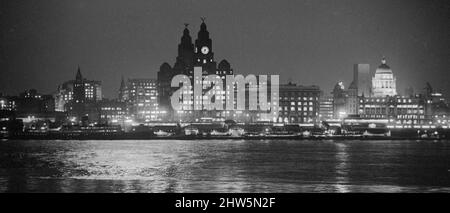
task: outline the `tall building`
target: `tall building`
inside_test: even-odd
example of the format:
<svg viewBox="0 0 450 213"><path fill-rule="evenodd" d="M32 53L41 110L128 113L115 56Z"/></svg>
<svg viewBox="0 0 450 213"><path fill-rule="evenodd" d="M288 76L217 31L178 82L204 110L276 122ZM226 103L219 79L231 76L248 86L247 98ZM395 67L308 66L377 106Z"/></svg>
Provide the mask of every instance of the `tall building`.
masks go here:
<svg viewBox="0 0 450 213"><path fill-rule="evenodd" d="M319 101L319 120L324 121L328 120L333 119L333 113L334 115L333 106L333 97L321 95Z"/></svg>
<svg viewBox="0 0 450 213"><path fill-rule="evenodd" d="M375 75L372 80L372 92L374 97L378 97L395 96L397 95L396 86L396 79L391 69L386 63L386 62L385 58L382 59L382 63L376 70Z"/></svg>
<svg viewBox="0 0 450 213"><path fill-rule="evenodd" d="M160 110L158 102L158 91L157 84L156 80L152 79L144 79L128 79L127 84L122 80L120 95L121 93L121 101L126 103L127 110L129 115L137 122L144 122L157 121L161 120L161 115L165 111Z"/></svg>
<svg viewBox="0 0 450 213"><path fill-rule="evenodd" d="M118 125L125 126L125 124L127 113L126 108L126 104L127 103L116 100L106 100L104 99L98 103L98 105L100 116L100 121L98 121L102 124L113 124Z"/></svg>
<svg viewBox="0 0 450 213"><path fill-rule="evenodd" d="M426 100L427 106L426 115L432 118L432 123L436 124L437 125L449 125L450 123L450 106L446 101L442 93L433 89L430 83L427 83L425 89L424 93L424 97Z"/></svg>
<svg viewBox="0 0 450 213"><path fill-rule="evenodd" d="M125 81L123 75L121 78L121 82L119 90L118 101L124 102L129 98L128 91L128 87L126 82Z"/></svg>
<svg viewBox="0 0 450 213"><path fill-rule="evenodd" d="M346 118L348 114L347 111L347 95L343 82L337 82L332 92L333 98L333 118L336 119L341 119Z"/></svg>
<svg viewBox="0 0 450 213"><path fill-rule="evenodd" d="M357 84L356 82L352 82L346 92L347 94L346 106L346 110L347 116L350 115L357 115L358 113L359 106L358 95L358 91Z"/></svg>
<svg viewBox="0 0 450 213"><path fill-rule="evenodd" d="M81 73L80 67L78 67L76 76L74 80L63 83L58 89L56 96L55 104L58 111L67 111L70 119L75 123L81 124L85 125L98 123L100 119L98 108L98 102L102 100L102 90L100 81L96 81L88 80L83 77Z"/></svg>
<svg viewBox="0 0 450 213"><path fill-rule="evenodd" d="M102 85L101 81L92 80L84 79L81 73L80 67L78 67L76 76L75 80L67 81L60 85L58 87L56 94L54 95L55 99L55 110L60 112L64 112L68 110L66 104L72 101L76 95L76 99L80 102L94 102L101 101L103 97L102 96ZM75 90L78 92L74 95Z"/></svg>
<svg viewBox="0 0 450 213"><path fill-rule="evenodd" d="M362 96L369 97L371 94L371 88L370 69L370 65L368 64L355 64L354 67L354 75L353 82L357 85L355 85L358 91L356 92L358 92L357 96Z"/></svg>
<svg viewBox="0 0 450 213"><path fill-rule="evenodd" d="M161 110L166 112L162 118L163 120L172 121L179 121L180 117L173 110L170 99L174 91L179 88L171 88L171 81L173 77L179 74L187 75L191 80L191 86L194 81L194 67L202 67L202 75L218 74L223 80L225 76L233 74L233 70L229 62L223 59L218 65L214 58L214 54L213 50L212 41L204 19L203 19L194 45L187 25L186 23L178 48L178 54L174 65L172 66L166 62L161 65L157 75L158 91L159 97L158 95L159 106ZM203 117L215 117L222 114L221 112L208 112L204 111L196 112L183 112L183 116L188 120L195 121L196 118Z"/></svg>
<svg viewBox="0 0 450 213"><path fill-rule="evenodd" d="M198 35L198 37L195 42L194 53L194 66L201 66L204 74L216 74L216 63L214 59L214 55L212 45L212 40L209 35L209 32L207 31L207 27L203 19L202 18L202 22L200 26L200 30L197 35Z"/></svg>

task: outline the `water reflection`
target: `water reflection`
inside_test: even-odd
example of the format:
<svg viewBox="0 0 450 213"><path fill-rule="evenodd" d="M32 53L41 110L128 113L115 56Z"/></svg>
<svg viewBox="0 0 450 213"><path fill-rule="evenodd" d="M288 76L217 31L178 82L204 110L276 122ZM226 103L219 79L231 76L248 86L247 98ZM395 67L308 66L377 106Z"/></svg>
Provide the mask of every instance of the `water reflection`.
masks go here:
<svg viewBox="0 0 450 213"><path fill-rule="evenodd" d="M253 141L175 141L1 141L0 146L0 192L410 192L431 191L448 192L450 187L450 151L449 142L385 141L348 141L344 142L326 141L273 141L269 140Z"/></svg>
<svg viewBox="0 0 450 213"><path fill-rule="evenodd" d="M350 168L349 169L350 166L348 160L349 156L347 152L347 145L343 143L336 143L336 148L337 148L335 157L336 159L336 168L335 166L336 174L336 184L334 185L338 193L339 192L343 192L341 193L349 192L351 192L350 191L347 186L348 186L349 182L348 172Z"/></svg>

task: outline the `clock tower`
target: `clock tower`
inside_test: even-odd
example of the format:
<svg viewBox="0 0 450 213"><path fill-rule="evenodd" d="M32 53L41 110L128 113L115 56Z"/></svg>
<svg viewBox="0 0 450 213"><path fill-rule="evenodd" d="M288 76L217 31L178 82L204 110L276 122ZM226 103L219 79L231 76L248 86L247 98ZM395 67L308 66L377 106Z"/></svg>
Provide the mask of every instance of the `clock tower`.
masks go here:
<svg viewBox="0 0 450 213"><path fill-rule="evenodd" d="M201 66L203 69L203 74L216 74L216 63L214 60L214 54L212 51L212 41L209 36L209 32L207 31L207 27L205 23L205 18L202 18L202 23L200 27L200 31L198 33L198 37L195 42L194 55L195 55L194 60L194 65L197 66Z"/></svg>

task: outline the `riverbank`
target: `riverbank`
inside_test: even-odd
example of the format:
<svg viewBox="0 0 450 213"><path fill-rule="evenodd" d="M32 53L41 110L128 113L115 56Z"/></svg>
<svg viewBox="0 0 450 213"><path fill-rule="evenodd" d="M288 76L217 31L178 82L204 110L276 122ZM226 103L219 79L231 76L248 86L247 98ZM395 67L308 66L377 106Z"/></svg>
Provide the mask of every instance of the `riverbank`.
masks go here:
<svg viewBox="0 0 450 213"><path fill-rule="evenodd" d="M194 135L186 136L180 135L166 136L144 135L122 134L115 135L83 135L61 136L51 135L53 136L45 135L18 135L4 139L11 140L442 140L449 139L446 137L412 137L378 136L360 136L350 135L344 136L340 135L328 136L305 136L297 135L275 136L227 136L212 136Z"/></svg>

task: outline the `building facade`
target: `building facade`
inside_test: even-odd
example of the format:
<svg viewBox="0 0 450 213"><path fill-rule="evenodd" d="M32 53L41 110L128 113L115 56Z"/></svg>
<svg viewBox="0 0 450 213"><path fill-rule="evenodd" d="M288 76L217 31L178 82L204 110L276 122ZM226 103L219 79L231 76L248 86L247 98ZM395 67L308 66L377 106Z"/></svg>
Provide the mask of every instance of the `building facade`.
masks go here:
<svg viewBox="0 0 450 213"><path fill-rule="evenodd" d="M56 94L54 95L55 103L55 110L61 112L65 112L69 110L66 105L74 99L74 94L75 86L77 86L77 99L83 102L87 101L88 102L95 102L103 100L102 91L102 85L101 81L91 80L86 79L82 76L80 68L78 67L76 78L77 79L64 82L63 84L59 85Z"/></svg>
<svg viewBox="0 0 450 213"><path fill-rule="evenodd" d="M319 98L321 92L319 86L303 86L290 83L288 84L280 85L279 90L280 98L279 105L279 112L278 123L308 123L310 124L319 122Z"/></svg>
<svg viewBox="0 0 450 213"><path fill-rule="evenodd" d="M319 99L319 120L321 121L325 121L333 119L334 115L333 104L333 97L329 96L321 95Z"/></svg>
<svg viewBox="0 0 450 213"><path fill-rule="evenodd" d="M386 63L386 59L384 57L382 60L382 64L377 68L374 76L372 80L372 95L375 97L397 96L396 83L396 78L393 73L391 69Z"/></svg>
<svg viewBox="0 0 450 213"><path fill-rule="evenodd" d="M344 82L337 82L332 92L333 100L333 118L336 119L342 119L346 118L348 114L347 112L347 108L348 104L347 105L348 98L346 90L345 92L345 87L343 83Z"/></svg>
<svg viewBox="0 0 450 213"><path fill-rule="evenodd" d="M98 108L98 102L102 100L102 96L101 81L95 81L84 79L81 73L80 67L79 66L77 72L75 80L66 82L61 86L60 85L59 90L56 96L55 105L57 105L58 112L62 110L68 113L68 118L75 124L80 124L84 125L93 124L98 124L100 121L100 114ZM58 107L65 106L62 108L58 108Z"/></svg>
<svg viewBox="0 0 450 213"><path fill-rule="evenodd" d="M103 100L98 103L98 107L100 116L100 122L98 123L112 125L110 124L124 126L126 121L128 120L127 115L128 115L127 110L126 104L127 103L116 100Z"/></svg>
<svg viewBox="0 0 450 213"><path fill-rule="evenodd" d="M201 67L203 75L208 75L215 74L224 79L226 75L230 75L234 74L229 62L223 59L218 65L214 58L212 40L203 18L202 22L194 44L191 38L187 23L185 26L178 49L178 53L175 64L172 66L166 62L161 65L157 76L158 92L158 100L161 110L166 112L161 119L168 121L185 121L194 122L199 121L198 118L213 119L221 120L224 112L191 111L176 112L172 109L170 98L172 95L178 88L171 88L171 81L173 77L179 74L187 75L191 81L192 86L194 82L194 67ZM200 81L204 79L196 79Z"/></svg>
<svg viewBox="0 0 450 213"><path fill-rule="evenodd" d="M427 108L426 99L421 96L410 97L400 96L388 96L384 97L360 97L359 115L361 118L376 119L380 119L387 120L388 123L395 124L418 125L429 124L430 119L427 113Z"/></svg>
<svg viewBox="0 0 450 213"><path fill-rule="evenodd" d="M166 112L159 108L158 97L159 97L157 81L155 79L137 78L135 79L130 79L125 83L122 79L121 88L119 94L120 101L126 103L127 113L133 121L143 123L141 122L161 121L161 119Z"/></svg>

